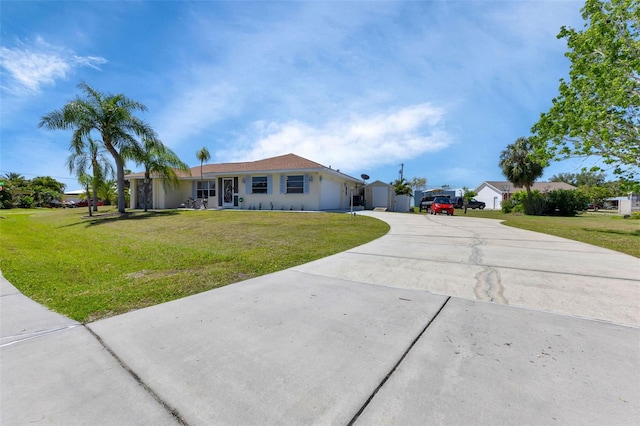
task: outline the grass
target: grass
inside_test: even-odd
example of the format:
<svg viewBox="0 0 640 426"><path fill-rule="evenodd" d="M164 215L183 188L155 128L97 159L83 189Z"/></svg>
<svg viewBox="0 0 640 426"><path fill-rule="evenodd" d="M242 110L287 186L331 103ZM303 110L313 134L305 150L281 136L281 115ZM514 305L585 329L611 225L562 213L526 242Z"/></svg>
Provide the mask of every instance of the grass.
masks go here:
<svg viewBox="0 0 640 426"><path fill-rule="evenodd" d="M386 223L364 216L351 217L345 214L298 212L198 211L134 212L121 217L115 213L103 215L108 208L102 208L99 217L82 218L87 212L81 209L35 210L7 210L0 212L0 269L7 280L30 298L78 321L86 322L183 297L294 266L352 248L384 235L390 229Z"/></svg>
<svg viewBox="0 0 640 426"><path fill-rule="evenodd" d="M574 217L529 216L525 215L504 214L500 211L486 210L468 210L466 216L472 217L496 219L502 220L505 225L528 230L544 233L590 244L628 254L635 257L640 258L640 220L632 219L625 219L620 216L603 212L590 212ZM455 215L464 215L463 210L456 210Z"/></svg>
<svg viewBox="0 0 640 426"><path fill-rule="evenodd" d="M183 297L287 268L349 249L384 235L390 229L385 223L365 216L350 217L344 214L298 212L199 211L132 212L122 217L102 207L99 217L85 218L85 209L33 210L7 210L0 212L0 269L6 278L26 295L56 311L79 321L86 322ZM468 210L467 216L503 220L506 225L572 239L618 251L640 258L640 220L624 219L615 215L592 213L570 218L515 215L489 210ZM462 211L456 209L456 215L464 215Z"/></svg>

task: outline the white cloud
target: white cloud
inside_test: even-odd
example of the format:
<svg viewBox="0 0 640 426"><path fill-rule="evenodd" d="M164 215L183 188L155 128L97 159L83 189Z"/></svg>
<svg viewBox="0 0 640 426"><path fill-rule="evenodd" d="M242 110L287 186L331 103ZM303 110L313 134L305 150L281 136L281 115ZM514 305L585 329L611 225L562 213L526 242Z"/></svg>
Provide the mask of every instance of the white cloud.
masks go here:
<svg viewBox="0 0 640 426"><path fill-rule="evenodd" d="M259 122L255 124L255 142L251 142L246 146L216 153L218 158L223 158L227 161L250 161L289 153L293 153L345 172L353 172L372 167L383 165L391 165L430 152L442 150L451 143L451 138L446 131L442 130L440 125L444 114L443 110L426 103L406 107L390 113L336 120L321 127L314 127L298 121L291 121L283 124Z"/></svg>
<svg viewBox="0 0 640 426"><path fill-rule="evenodd" d="M98 65L108 62L104 58L93 56L78 56L72 51L63 47L50 45L38 36L33 43L20 43L19 47L10 48L6 47L0 47L0 64L3 76L9 76L3 79L2 90L13 94L20 95L38 93L42 86L55 84L56 80L63 79L76 67L90 67L98 70Z"/></svg>

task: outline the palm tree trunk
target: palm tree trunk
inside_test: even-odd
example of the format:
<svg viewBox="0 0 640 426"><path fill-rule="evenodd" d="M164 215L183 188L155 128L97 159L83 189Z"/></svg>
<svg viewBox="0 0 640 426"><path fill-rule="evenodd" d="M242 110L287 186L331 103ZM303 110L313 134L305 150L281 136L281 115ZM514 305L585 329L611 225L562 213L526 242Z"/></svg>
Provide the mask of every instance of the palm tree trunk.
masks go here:
<svg viewBox="0 0 640 426"><path fill-rule="evenodd" d="M116 159L117 175L118 198L117 205L119 213L124 214L126 206L125 191L124 168L123 161L119 155Z"/></svg>
<svg viewBox="0 0 640 426"><path fill-rule="evenodd" d="M92 160L93 178L92 182L93 198L93 211L97 212L98 211L97 200L97 188L99 177L99 164L98 166L96 159Z"/></svg>
<svg viewBox="0 0 640 426"><path fill-rule="evenodd" d="M104 145L108 151L114 158L116 164L117 178L117 186L118 190L117 203L118 212L124 215L125 211L125 191L124 168L124 162L121 156L113 146L110 142L108 135L103 134L102 136Z"/></svg>
<svg viewBox="0 0 640 426"><path fill-rule="evenodd" d="M85 188L86 192L87 200L88 212L90 217L92 217L92 209L90 197L90 189L88 184Z"/></svg>
<svg viewBox="0 0 640 426"><path fill-rule="evenodd" d="M525 187L527 194L527 204L525 207L525 212L527 215L531 215L535 214L534 209L532 195L531 189L529 185L525 185Z"/></svg>
<svg viewBox="0 0 640 426"><path fill-rule="evenodd" d="M93 197L93 211L98 212L97 197L97 185L98 177L94 175L94 178L92 183Z"/></svg>

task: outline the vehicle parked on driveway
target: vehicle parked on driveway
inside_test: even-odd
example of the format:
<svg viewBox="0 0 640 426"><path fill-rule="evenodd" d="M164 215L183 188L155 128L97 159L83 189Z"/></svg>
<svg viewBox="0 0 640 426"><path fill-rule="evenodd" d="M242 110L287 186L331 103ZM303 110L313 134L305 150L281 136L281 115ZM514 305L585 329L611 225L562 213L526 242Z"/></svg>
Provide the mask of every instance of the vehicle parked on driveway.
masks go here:
<svg viewBox="0 0 640 426"><path fill-rule="evenodd" d="M454 208L463 208L464 202L464 201L463 197L454 197L450 199L452 204L453 204Z"/></svg>
<svg viewBox="0 0 640 426"><path fill-rule="evenodd" d="M467 208L476 209L476 208L480 209L484 209L487 205L483 202L477 200L473 198L467 203ZM454 197L450 200L454 206L454 208L464 208L464 198L462 197Z"/></svg>
<svg viewBox="0 0 640 426"><path fill-rule="evenodd" d="M486 207L486 203L479 201L474 198L468 201L467 208L475 209L477 208L482 210L483 209Z"/></svg>
<svg viewBox="0 0 640 426"><path fill-rule="evenodd" d="M87 207L88 205L88 201L86 200L81 200L75 203L76 208L77 207ZM103 202L100 200L97 201L97 206L103 206ZM92 206L93 204L93 200L91 200L92 202Z"/></svg>
<svg viewBox="0 0 640 426"><path fill-rule="evenodd" d="M420 212L424 211L429 213L430 211L431 206L436 198L444 198L449 199L449 197L448 196L438 195L428 195L422 197L420 202L420 206L419 210Z"/></svg>
<svg viewBox="0 0 640 426"><path fill-rule="evenodd" d="M436 214L443 213L449 215L454 215L454 207L449 198L445 197L435 197L430 207L430 214Z"/></svg>

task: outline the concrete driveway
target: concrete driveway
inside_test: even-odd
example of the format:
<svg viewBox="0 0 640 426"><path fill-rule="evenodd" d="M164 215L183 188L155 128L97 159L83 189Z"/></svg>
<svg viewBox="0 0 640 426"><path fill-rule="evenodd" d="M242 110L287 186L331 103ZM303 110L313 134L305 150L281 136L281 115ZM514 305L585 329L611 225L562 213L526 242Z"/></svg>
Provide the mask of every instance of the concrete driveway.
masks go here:
<svg viewBox="0 0 640 426"><path fill-rule="evenodd" d="M366 214L378 217L391 225L391 230L386 236L370 243L339 254L294 268L294 270L306 273L392 287L426 290L433 293L491 302L636 326L640 326L640 260L631 256L566 239L504 226L499 221L459 216L440 216L366 212Z"/></svg>
<svg viewBox="0 0 640 426"><path fill-rule="evenodd" d="M378 240L325 259L172 302L83 325L47 311L3 282L1 299L2 319L0 424L173 424L299 425L304 424L637 424L640 412L640 259L572 241L501 226L498 222L473 218L366 212L390 223L391 232Z"/></svg>

